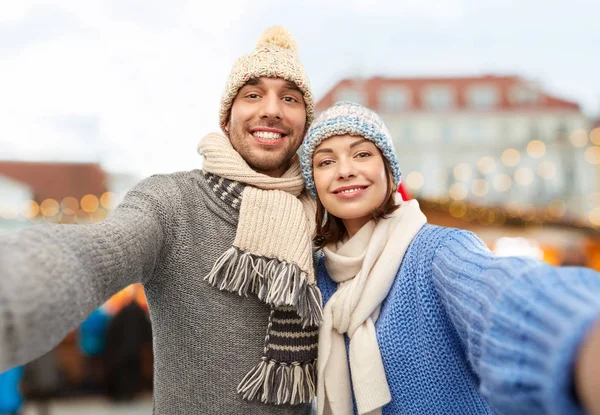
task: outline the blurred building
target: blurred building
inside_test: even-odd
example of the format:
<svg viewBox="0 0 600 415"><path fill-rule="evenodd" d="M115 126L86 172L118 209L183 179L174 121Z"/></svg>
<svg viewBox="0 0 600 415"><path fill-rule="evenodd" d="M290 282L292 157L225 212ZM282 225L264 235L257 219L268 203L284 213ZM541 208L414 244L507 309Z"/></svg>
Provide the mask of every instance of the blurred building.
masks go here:
<svg viewBox="0 0 600 415"><path fill-rule="evenodd" d="M412 196L419 198L431 222L474 229L492 248L497 237L514 230L513 238L524 237L523 227L527 227L532 240L543 241L548 253L548 240L565 254L568 245L583 249L600 225L600 127L584 114L577 103L556 97L536 83L516 76L481 76L477 77L342 79L329 90L317 104L317 111L323 110L337 101L346 100L362 103L380 114L385 121L394 140L406 185ZM494 226L502 228L501 232L491 231ZM517 225L508 230L506 224Z"/></svg>
<svg viewBox="0 0 600 415"><path fill-rule="evenodd" d="M510 201L515 205L547 205L553 202L565 208L565 215L581 219L589 213L590 207L586 197L598 190L597 165L600 159L596 146L590 146L589 135L592 123L576 103L552 96L538 85L515 76L483 76L464 78L396 78L344 79L334 86L317 105L318 109L324 109L339 100L350 100L364 104L382 115L394 139L404 176L410 190L423 197L438 198L449 194L457 200L466 200L487 205L505 204Z"/></svg>

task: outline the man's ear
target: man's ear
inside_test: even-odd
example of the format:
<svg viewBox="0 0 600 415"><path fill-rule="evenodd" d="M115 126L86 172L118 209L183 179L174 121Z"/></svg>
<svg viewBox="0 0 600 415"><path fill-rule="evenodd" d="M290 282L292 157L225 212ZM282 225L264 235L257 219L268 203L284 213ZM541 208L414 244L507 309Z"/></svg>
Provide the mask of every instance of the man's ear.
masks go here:
<svg viewBox="0 0 600 415"><path fill-rule="evenodd" d="M224 125L224 129L226 133L229 133L230 125L230 123L228 122Z"/></svg>

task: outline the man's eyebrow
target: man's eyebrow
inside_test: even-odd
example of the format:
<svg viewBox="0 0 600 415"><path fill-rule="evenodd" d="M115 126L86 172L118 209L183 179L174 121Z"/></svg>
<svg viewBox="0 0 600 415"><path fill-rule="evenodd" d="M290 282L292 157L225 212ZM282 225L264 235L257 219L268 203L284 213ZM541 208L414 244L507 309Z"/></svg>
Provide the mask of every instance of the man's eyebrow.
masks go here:
<svg viewBox="0 0 600 415"><path fill-rule="evenodd" d="M293 82L289 81L286 81L285 85L286 89L288 89L300 92L303 96L304 95L303 91Z"/></svg>
<svg viewBox="0 0 600 415"><path fill-rule="evenodd" d="M252 78L247 81L242 87L250 85L251 86L262 85L263 83L263 81L259 78Z"/></svg>

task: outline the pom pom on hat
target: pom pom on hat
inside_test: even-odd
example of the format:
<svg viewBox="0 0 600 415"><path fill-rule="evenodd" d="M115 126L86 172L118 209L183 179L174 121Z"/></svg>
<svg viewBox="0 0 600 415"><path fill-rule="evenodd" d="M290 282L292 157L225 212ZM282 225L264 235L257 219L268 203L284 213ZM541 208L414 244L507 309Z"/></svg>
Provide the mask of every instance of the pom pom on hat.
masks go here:
<svg viewBox="0 0 600 415"><path fill-rule="evenodd" d="M298 45L289 30L282 26L273 26L266 29L262 34L257 42L256 49L273 45L285 49L287 49L296 56L298 55Z"/></svg>

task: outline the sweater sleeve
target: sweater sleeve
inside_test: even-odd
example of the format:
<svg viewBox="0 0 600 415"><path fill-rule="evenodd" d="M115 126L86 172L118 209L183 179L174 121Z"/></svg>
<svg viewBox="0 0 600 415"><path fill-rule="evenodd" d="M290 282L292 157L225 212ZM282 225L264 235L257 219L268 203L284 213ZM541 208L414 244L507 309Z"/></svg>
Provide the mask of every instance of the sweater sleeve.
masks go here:
<svg viewBox="0 0 600 415"><path fill-rule="evenodd" d="M168 236L171 211L169 200L168 176L153 176L139 183L107 219L99 223L86 225L39 225L13 234L3 235L0 239L0 372L33 359L50 350L93 311L121 289L132 283L145 282L150 278L164 242Z"/></svg>
<svg viewBox="0 0 600 415"><path fill-rule="evenodd" d="M480 380L480 390L496 412L506 414L576 414L583 413L573 392L573 368L580 344L600 313L600 274L590 269L574 267L555 267L530 258L494 256L474 234L460 230L452 230L446 236L435 256L433 263L434 283L448 314L465 346L468 359Z"/></svg>

